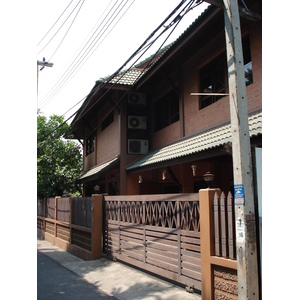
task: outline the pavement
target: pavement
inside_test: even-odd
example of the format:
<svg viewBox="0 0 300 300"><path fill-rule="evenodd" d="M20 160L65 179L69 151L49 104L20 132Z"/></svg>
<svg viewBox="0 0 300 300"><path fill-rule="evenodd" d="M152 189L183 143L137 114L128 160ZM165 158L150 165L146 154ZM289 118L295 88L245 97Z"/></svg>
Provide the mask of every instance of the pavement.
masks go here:
<svg viewBox="0 0 300 300"><path fill-rule="evenodd" d="M77 275L81 279L93 286L94 291L89 291L99 293L99 299L139 300L137 299L154 300L162 300L166 299L179 300L198 300L202 299L201 295L194 293L188 293L183 287L177 286L169 282L119 262L115 262L105 258L89 261L85 261L69 253L46 241L38 239L37 244L38 258L46 260L41 256L45 255L52 260L56 262L57 267L63 267ZM80 283L80 285L76 285L76 291L81 292L87 296L85 289L88 289ZM37 283L39 292L39 285L44 279L40 277L41 272L38 272ZM56 274L55 269L55 265L51 265L51 272L49 276ZM68 299L66 294L64 294L64 299ZM67 290L63 292L68 294ZM61 299L56 296L55 299ZM52 292L48 289L48 293Z"/></svg>

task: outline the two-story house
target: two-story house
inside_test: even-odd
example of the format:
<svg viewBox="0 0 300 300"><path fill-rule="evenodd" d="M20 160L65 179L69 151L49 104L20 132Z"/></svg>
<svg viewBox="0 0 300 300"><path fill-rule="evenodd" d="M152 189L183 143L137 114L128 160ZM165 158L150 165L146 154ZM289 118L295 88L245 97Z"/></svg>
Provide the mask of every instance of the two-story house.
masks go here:
<svg viewBox="0 0 300 300"><path fill-rule="evenodd" d="M192 23L176 41L159 52L154 60L150 58L127 71L108 78L103 78L98 80L72 122L72 132L76 138L84 141L84 151L83 172L77 182L83 184L84 195L88 196L99 189L100 193L116 194L190 193L206 187L202 175L208 171L214 174L213 185L225 191L232 189L233 179L231 148L230 113L228 96L221 94L228 94L228 76L223 9L211 5ZM251 146L262 147L262 22L241 17L242 39ZM251 11L261 14L261 1L248 1L247 5ZM220 95L196 96L192 93L216 93Z"/></svg>

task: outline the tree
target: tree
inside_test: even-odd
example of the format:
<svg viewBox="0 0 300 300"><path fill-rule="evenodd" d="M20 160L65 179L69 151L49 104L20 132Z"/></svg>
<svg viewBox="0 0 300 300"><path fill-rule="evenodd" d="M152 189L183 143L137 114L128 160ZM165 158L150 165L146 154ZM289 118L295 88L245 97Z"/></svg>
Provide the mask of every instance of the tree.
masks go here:
<svg viewBox="0 0 300 300"><path fill-rule="evenodd" d="M64 118L56 115L51 115L48 121L45 116L38 116L37 119L37 197L50 197L63 195L64 190L71 194L78 193L79 189L75 183L75 179L79 177L82 169L82 161L81 146L73 141L63 139L63 136L68 130L70 126L66 123L64 123Z"/></svg>

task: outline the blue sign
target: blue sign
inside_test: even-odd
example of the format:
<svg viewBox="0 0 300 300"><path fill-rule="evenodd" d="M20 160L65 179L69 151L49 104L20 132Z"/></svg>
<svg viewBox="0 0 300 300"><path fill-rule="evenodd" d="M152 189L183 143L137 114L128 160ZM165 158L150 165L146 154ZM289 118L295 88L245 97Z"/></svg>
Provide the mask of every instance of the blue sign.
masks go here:
<svg viewBox="0 0 300 300"><path fill-rule="evenodd" d="M243 184L235 184L234 187L234 191L235 205L245 205L244 190Z"/></svg>

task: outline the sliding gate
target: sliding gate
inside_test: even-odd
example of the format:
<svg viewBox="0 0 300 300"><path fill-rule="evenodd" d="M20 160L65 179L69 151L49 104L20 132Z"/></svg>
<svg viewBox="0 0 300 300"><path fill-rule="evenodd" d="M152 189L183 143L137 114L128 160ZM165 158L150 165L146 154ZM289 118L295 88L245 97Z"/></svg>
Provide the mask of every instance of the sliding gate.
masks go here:
<svg viewBox="0 0 300 300"><path fill-rule="evenodd" d="M105 218L104 251L108 256L130 264L178 282L185 285L192 286L196 289L201 290L200 234L199 215L199 193L193 194L140 195L136 196L105 196Z"/></svg>

